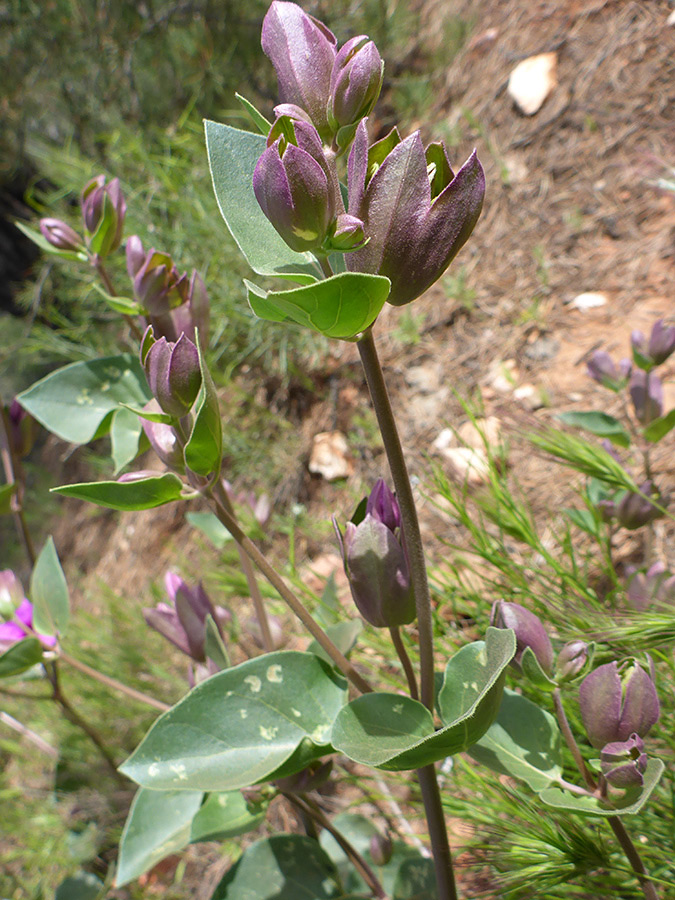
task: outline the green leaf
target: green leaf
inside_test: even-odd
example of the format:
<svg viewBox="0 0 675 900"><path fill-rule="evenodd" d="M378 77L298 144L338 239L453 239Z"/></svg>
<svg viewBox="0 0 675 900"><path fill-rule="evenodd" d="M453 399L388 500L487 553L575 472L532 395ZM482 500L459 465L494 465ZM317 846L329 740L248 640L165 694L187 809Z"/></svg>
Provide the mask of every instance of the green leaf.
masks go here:
<svg viewBox="0 0 675 900"><path fill-rule="evenodd" d="M294 755L297 772L311 761L333 751L329 743L330 728L346 697L346 682L314 654L287 651L266 654L219 673L199 685L181 701L157 720L140 745L122 767L124 774L143 786L161 790L173 789L218 791L238 789L267 778Z"/></svg>
<svg viewBox="0 0 675 900"><path fill-rule="evenodd" d="M192 843L203 841L219 841L249 832L257 828L265 820L266 806L249 804L239 791L210 793L193 819L191 828L190 839Z"/></svg>
<svg viewBox="0 0 675 900"><path fill-rule="evenodd" d="M653 443L658 442L675 427L675 407L669 413L650 422L644 430L644 435L645 439Z"/></svg>
<svg viewBox="0 0 675 900"><path fill-rule="evenodd" d="M286 834L278 834L269 838L261 840L250 846L236 864L226 873L210 900L287 900L336 900L342 896L337 884L335 867L317 841L305 836Z"/></svg>
<svg viewBox="0 0 675 900"><path fill-rule="evenodd" d="M0 515L6 515L11 513L11 499L17 489L17 484L8 484L0 486Z"/></svg>
<svg viewBox="0 0 675 900"><path fill-rule="evenodd" d="M398 770L418 768L466 749L480 738L493 722L498 712L506 667L515 653L515 636L512 630L488 628L485 641L474 642L462 648L448 663L442 688L439 693L439 710L445 726L436 732L432 714L424 705L408 697L387 693L373 693L362 695L343 708L337 716L331 738L333 745L355 761L389 770Z"/></svg>
<svg viewBox="0 0 675 900"><path fill-rule="evenodd" d="M253 104L240 94L235 92L235 96L236 98L248 114L262 135L266 137L268 135L271 128L271 124Z"/></svg>
<svg viewBox="0 0 675 900"><path fill-rule="evenodd" d="M619 420L609 414L598 411L569 411L557 415L558 419L565 424L582 429L598 436L608 438L614 443L623 447L629 447L631 442L629 433L625 429Z"/></svg>
<svg viewBox="0 0 675 900"><path fill-rule="evenodd" d="M220 211L230 232L252 269L258 274L290 278L302 283L311 283L321 277L320 269L311 253L296 253L284 242L261 210L253 191L253 173L258 160L266 148L266 140L263 136L207 120L205 124L207 152L214 190Z"/></svg>
<svg viewBox="0 0 675 900"><path fill-rule="evenodd" d="M207 539L211 542L216 549L221 549L229 542L233 540L232 536L226 528L218 519L214 513L208 512L187 512L186 517L188 522L204 534Z"/></svg>
<svg viewBox="0 0 675 900"><path fill-rule="evenodd" d="M328 337L349 340L354 339L375 321L387 298L390 288L390 280L382 276L355 272L344 272L316 283L288 290L265 292L246 280L249 303L254 313L260 318L275 322L290 321L309 328Z"/></svg>
<svg viewBox="0 0 675 900"><path fill-rule="evenodd" d="M80 252L74 251L59 250L48 241L44 237L41 232L31 228L18 220L14 220L15 226L32 241L44 251L66 260L87 262L88 258L84 250Z"/></svg>
<svg viewBox="0 0 675 900"><path fill-rule="evenodd" d="M640 488L622 465L605 448L590 443L585 439L557 429L546 429L540 432L532 432L525 434L528 440L541 450L557 458L567 465L582 473L613 487L637 492Z"/></svg>
<svg viewBox="0 0 675 900"><path fill-rule="evenodd" d="M42 645L38 639L33 637L29 637L14 644L0 656L0 678L11 677L22 673L31 668L42 660L43 650Z"/></svg>
<svg viewBox="0 0 675 900"><path fill-rule="evenodd" d="M128 353L122 355L84 362L73 363L57 370L39 381L18 396L22 406L48 430L66 441L79 444L86 443L102 433L98 431L108 416L123 403L144 406L151 398L144 373L137 358Z"/></svg>
<svg viewBox="0 0 675 900"><path fill-rule="evenodd" d="M328 636L332 641L345 656L348 656L355 645L359 635L364 628L360 619L355 619L350 621L324 626L324 630ZM321 646L313 639L307 648L307 651L315 654L331 665L335 665Z"/></svg>
<svg viewBox="0 0 675 900"><path fill-rule="evenodd" d="M204 359L197 335L196 342L198 350L202 382L195 409L194 423L190 437L185 447L184 454L186 466L198 475L218 474L222 463L222 425L216 388Z"/></svg>
<svg viewBox="0 0 675 900"><path fill-rule="evenodd" d="M148 509L181 499L183 483L174 473L165 473L164 475L125 482L112 481L81 483L56 487L51 489L52 492L90 502L103 507L125 511Z"/></svg>
<svg viewBox="0 0 675 900"><path fill-rule="evenodd" d="M93 286L102 297L110 308L123 315L131 316L144 314L145 310L143 306L134 300L129 298L109 294L98 284L94 282Z"/></svg>
<svg viewBox="0 0 675 900"><path fill-rule="evenodd" d="M562 773L562 759L561 736L554 717L526 698L509 689L505 689L497 718L482 738L467 751L471 757L492 770L525 781L533 791L538 792L559 779Z"/></svg>
<svg viewBox="0 0 675 900"><path fill-rule="evenodd" d="M137 791L132 803L121 838L115 882L117 887L121 887L146 872L167 856L184 848L190 841L193 817L199 812L203 797L202 791L155 791L142 788Z"/></svg>
<svg viewBox="0 0 675 900"><path fill-rule="evenodd" d="M392 900L437 900L438 896L434 865L432 859L420 857L416 859L407 859L400 866L394 886Z"/></svg>
<svg viewBox="0 0 675 900"><path fill-rule="evenodd" d="M596 537L599 533L599 524L595 516L591 510L586 509L564 508L562 511L576 526L585 532Z"/></svg>
<svg viewBox="0 0 675 900"><path fill-rule="evenodd" d="M606 804L598 798L574 794L558 788L546 788L538 793L544 803L555 808L573 811L581 814L595 816L619 816L637 813L643 807L658 783L665 768L662 760L653 758L649 760L643 777L644 781L642 788L626 792L624 796L617 799L612 798L613 805Z"/></svg>
<svg viewBox="0 0 675 900"><path fill-rule="evenodd" d="M231 664L227 650L217 626L212 616L210 614L206 616L205 625L205 638L204 651L206 656L210 659L221 669L229 668Z"/></svg>
<svg viewBox="0 0 675 900"><path fill-rule="evenodd" d="M55 891L54 900L95 900L102 897L105 891L105 885L97 876L92 873L81 871L75 875L65 878L58 886Z"/></svg>
<svg viewBox="0 0 675 900"><path fill-rule="evenodd" d="M115 467L114 473L116 474L134 459L138 453L141 436L143 431L141 423L137 415L127 408L123 407L116 410L113 415L111 425L111 431L112 457Z"/></svg>
<svg viewBox="0 0 675 900"><path fill-rule="evenodd" d="M33 605L33 626L38 633L49 635L65 632L69 619L69 595L66 581L52 537L49 536L35 563L30 581L30 598Z"/></svg>
<svg viewBox="0 0 675 900"><path fill-rule="evenodd" d="M529 679L532 683L541 689L550 693L557 687L557 683L545 672L531 647L527 646L523 651L520 662L523 675Z"/></svg>

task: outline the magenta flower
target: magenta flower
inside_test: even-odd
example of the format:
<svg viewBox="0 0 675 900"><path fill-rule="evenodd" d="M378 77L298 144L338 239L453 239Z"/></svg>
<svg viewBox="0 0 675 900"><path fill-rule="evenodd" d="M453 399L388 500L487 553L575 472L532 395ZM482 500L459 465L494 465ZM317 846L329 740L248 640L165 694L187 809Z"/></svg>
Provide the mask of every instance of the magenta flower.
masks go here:
<svg viewBox="0 0 675 900"><path fill-rule="evenodd" d="M14 644L30 636L36 636L46 649L56 646L56 637L32 632L33 618L33 607L29 600L24 598L14 612L14 616L12 620L0 623L0 652L5 652Z"/></svg>

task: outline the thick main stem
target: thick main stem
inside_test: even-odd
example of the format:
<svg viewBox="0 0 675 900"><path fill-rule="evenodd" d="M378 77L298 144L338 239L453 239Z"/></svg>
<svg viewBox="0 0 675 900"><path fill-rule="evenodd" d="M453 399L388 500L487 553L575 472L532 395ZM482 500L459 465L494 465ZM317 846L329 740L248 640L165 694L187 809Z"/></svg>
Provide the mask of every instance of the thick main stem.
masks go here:
<svg viewBox="0 0 675 900"><path fill-rule="evenodd" d="M631 866L636 875L646 900L659 900L654 884L649 878L647 871L632 840L627 832L623 823L618 816L609 816L607 821ZM589 790L597 791L597 783L588 769L570 727L563 705L560 689L556 688L553 692L554 706L558 723L568 748L571 752Z"/></svg>
<svg viewBox="0 0 675 900"><path fill-rule="evenodd" d="M23 510L22 497L23 486L17 477L17 470L18 464L14 457L7 411L6 411L2 395L0 395L0 455L7 485L15 485L16 489L10 500L10 507L15 523L16 529L22 541L29 563L31 567L35 564L36 556L31 536L26 523Z"/></svg>
<svg viewBox="0 0 675 900"><path fill-rule="evenodd" d="M218 518L256 566L278 592L289 607L325 651L336 666L352 683L362 693L372 692L372 688L330 639L302 603L289 588L264 555L243 531L234 517L220 505L216 503L215 511Z"/></svg>
<svg viewBox="0 0 675 900"><path fill-rule="evenodd" d="M274 644L270 629L267 613L257 580L250 559L238 542L237 547L242 567L253 603L257 621L260 628L263 647L266 652L273 652ZM230 515L235 516L233 507L220 478L213 490L214 500L226 510Z"/></svg>
<svg viewBox="0 0 675 900"><path fill-rule="evenodd" d="M383 440L401 514L403 535L408 555L417 613L420 662L421 702L433 712L434 695L433 625L425 559L416 507L398 431L371 330L357 342L368 386ZM457 900L457 895L451 854L435 768L430 765L417 770L417 777L420 784L432 849L439 900Z"/></svg>
<svg viewBox="0 0 675 900"><path fill-rule="evenodd" d="M371 330L368 330L358 342L358 346L369 390L383 440L401 514L402 528L410 565L411 579L416 603L420 659L420 673L421 701L428 709L433 710L434 700L433 633L430 599L425 560L418 518L406 464L393 412Z"/></svg>

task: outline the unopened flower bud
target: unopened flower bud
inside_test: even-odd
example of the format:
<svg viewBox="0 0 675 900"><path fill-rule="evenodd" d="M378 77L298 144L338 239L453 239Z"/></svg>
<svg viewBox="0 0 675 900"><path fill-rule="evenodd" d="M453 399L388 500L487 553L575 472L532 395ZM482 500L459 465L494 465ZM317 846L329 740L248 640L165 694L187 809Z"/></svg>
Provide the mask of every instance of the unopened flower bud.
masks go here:
<svg viewBox="0 0 675 900"><path fill-rule="evenodd" d="M635 659L620 668L615 661L597 668L584 678L579 689L579 702L583 723L592 746L600 748L608 743L628 740L633 732L643 738L660 717L660 705L652 677Z"/></svg>
<svg viewBox="0 0 675 900"><path fill-rule="evenodd" d="M151 316L160 316L168 314L170 310L186 302L189 289L187 275L179 273L172 259L168 254L158 251L153 248L145 252L141 239L136 234L127 239L126 247L127 269L133 283L133 290L135 298Z"/></svg>
<svg viewBox="0 0 675 900"><path fill-rule="evenodd" d="M659 319L654 324L648 341L643 332L636 330L631 333L631 342L634 360L641 369L649 371L655 366L659 365L668 359L675 349L675 327L666 326L663 319Z"/></svg>
<svg viewBox="0 0 675 900"><path fill-rule="evenodd" d="M143 340L142 361L150 389L164 412L177 418L183 417L188 413L197 397L201 386L201 376L198 349L183 333L176 343L169 342L163 337L156 342L152 336L152 330L150 326Z"/></svg>
<svg viewBox="0 0 675 900"><path fill-rule="evenodd" d="M107 256L119 247L122 239L126 209L126 204L122 194L119 179L115 178L107 184L103 174L89 182L83 189L81 203L86 241L93 253L101 257Z"/></svg>
<svg viewBox="0 0 675 900"><path fill-rule="evenodd" d="M638 733L632 733L626 741L612 742L607 744L602 748L600 756L601 762L601 770L608 783L620 789L643 784L643 775L647 767L648 759L647 755L644 751L644 743Z"/></svg>
<svg viewBox="0 0 675 900"><path fill-rule="evenodd" d="M160 422L154 422L143 418L142 427L151 446L163 464L173 471L182 474L185 469L183 452L177 440L174 429L170 425ZM162 411L156 399L145 405L144 410L153 413Z"/></svg>
<svg viewBox="0 0 675 900"><path fill-rule="evenodd" d="M646 425L663 414L663 386L660 378L654 372L648 372L638 369L631 375L629 389L636 417L644 425Z"/></svg>
<svg viewBox="0 0 675 900"><path fill-rule="evenodd" d="M39 223L40 231L45 239L54 247L59 250L75 252L81 252L84 248L84 241L82 237L75 232L73 228L66 223L56 218L42 218Z"/></svg>
<svg viewBox="0 0 675 900"><path fill-rule="evenodd" d="M556 663L556 674L558 682L568 681L574 679L583 669L588 659L588 646L586 642L577 639L568 642L562 647L557 656Z"/></svg>
<svg viewBox="0 0 675 900"><path fill-rule="evenodd" d="M201 583L195 586L190 586L174 572L166 572L165 585L169 603L161 602L156 607L143 609L143 614L147 624L163 636L196 662L204 663L206 659L205 647L206 635L206 620L209 615L217 622L216 612Z"/></svg>
<svg viewBox="0 0 675 900"><path fill-rule="evenodd" d="M622 389L630 375L631 361L623 358L617 367L609 354L604 351L595 351L587 363L587 372L589 376L602 385L616 392Z"/></svg>
<svg viewBox="0 0 675 900"><path fill-rule="evenodd" d="M365 244L365 236L362 221L345 213L338 216L324 244L324 250L332 252L339 252L346 253L355 251Z"/></svg>
<svg viewBox="0 0 675 900"><path fill-rule="evenodd" d="M36 421L20 404L15 397L6 409L8 429L12 452L20 459L28 455L32 449L34 444L38 426Z"/></svg>
<svg viewBox="0 0 675 900"><path fill-rule="evenodd" d="M384 835L379 833L372 835L370 840L369 847L371 859L376 866L384 866L390 861L393 851L393 847L391 839L388 835Z"/></svg>
<svg viewBox="0 0 675 900"><path fill-rule="evenodd" d="M640 493L634 492L627 492L616 506L616 515L620 524L631 531L639 528L660 517L662 514L649 498L655 499L658 503L661 498L652 481L645 481L640 487Z"/></svg>
<svg viewBox="0 0 675 900"><path fill-rule="evenodd" d="M675 576L669 572L665 564L661 561L657 561L644 572L638 570L633 566L627 566L625 573L626 591L627 597L633 608L639 611L643 611L653 605L668 606L675 603Z"/></svg>
<svg viewBox="0 0 675 900"><path fill-rule="evenodd" d="M333 130L337 135L338 146L348 146L353 138L356 127L361 119L369 115L379 96L383 79L384 64L374 43L365 34L349 39L337 53L331 77L330 96L328 107L328 120ZM340 129L344 129L341 136Z"/></svg>
<svg viewBox="0 0 675 900"><path fill-rule="evenodd" d="M382 481L378 481L367 503L365 518L357 526L352 522L347 523L344 540L334 520L334 525L342 552L345 569L354 601L362 616L374 627L392 627L408 624L415 619L416 609L407 556L400 532L400 512L394 496Z"/></svg>
<svg viewBox="0 0 675 900"><path fill-rule="evenodd" d="M516 653L512 663L517 668L521 668L522 655L527 647L531 649L545 674L550 675L553 668L554 657L553 648L549 637L541 621L536 615L517 603L502 601L495 602L492 609L491 624L496 628L510 628L515 632L516 640Z"/></svg>

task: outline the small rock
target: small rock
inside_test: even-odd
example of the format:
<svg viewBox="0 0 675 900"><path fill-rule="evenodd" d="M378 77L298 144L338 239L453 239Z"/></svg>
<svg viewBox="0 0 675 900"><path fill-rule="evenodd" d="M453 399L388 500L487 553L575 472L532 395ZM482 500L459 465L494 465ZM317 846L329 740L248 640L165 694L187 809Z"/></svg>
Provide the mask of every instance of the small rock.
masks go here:
<svg viewBox="0 0 675 900"><path fill-rule="evenodd" d="M582 311L603 306L607 304L608 301L606 295L598 292L586 292L576 296L571 303L572 306Z"/></svg>
<svg viewBox="0 0 675 900"><path fill-rule="evenodd" d="M455 434L453 430L449 428L444 428L439 434L432 444L432 449L442 452L451 447L455 439Z"/></svg>
<svg viewBox="0 0 675 900"><path fill-rule="evenodd" d="M540 108L556 84L557 55L553 52L530 57L520 62L513 70L510 75L508 85L508 92L519 108L526 115L534 115Z"/></svg>
<svg viewBox="0 0 675 900"><path fill-rule="evenodd" d="M551 359L556 356L560 348L559 342L553 338L546 336L540 336L525 347L524 354L528 359L539 362L545 361Z"/></svg>
<svg viewBox="0 0 675 900"><path fill-rule="evenodd" d="M520 402L528 409L533 411L542 407L543 405L540 391L533 385L528 383L516 388L513 393L514 398Z"/></svg>
<svg viewBox="0 0 675 900"><path fill-rule="evenodd" d="M348 455L348 444L345 435L338 431L318 433L314 438L309 463L309 471L313 474L319 474L328 481L332 481L347 477L353 473L353 464Z"/></svg>
<svg viewBox="0 0 675 900"><path fill-rule="evenodd" d="M476 419L475 422L471 421L466 422L457 430L458 437L467 447L479 450L484 450L486 441L489 446L497 446L501 440L501 434L502 428L500 420L496 416L491 416L484 419Z"/></svg>
<svg viewBox="0 0 675 900"><path fill-rule="evenodd" d="M511 393L516 385L518 378L518 370L515 360L511 359L502 361L498 361L491 366L489 376L489 383L495 390L501 393Z"/></svg>
<svg viewBox="0 0 675 900"><path fill-rule="evenodd" d="M466 447L449 448L442 452L447 462L450 474L457 481L470 487L476 487L489 483L489 464L484 450Z"/></svg>
<svg viewBox="0 0 675 900"><path fill-rule="evenodd" d="M673 10L668 17L665 23L669 26L675 26L675 10Z"/></svg>

